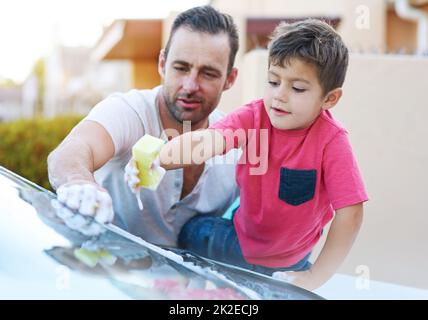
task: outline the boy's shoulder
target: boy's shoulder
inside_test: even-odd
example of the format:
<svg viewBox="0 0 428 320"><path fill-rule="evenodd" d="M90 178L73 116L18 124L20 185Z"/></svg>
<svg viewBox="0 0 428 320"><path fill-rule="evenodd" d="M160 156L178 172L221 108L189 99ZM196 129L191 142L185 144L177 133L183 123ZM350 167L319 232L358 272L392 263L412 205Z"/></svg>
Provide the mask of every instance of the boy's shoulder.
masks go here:
<svg viewBox="0 0 428 320"><path fill-rule="evenodd" d="M251 110L254 112L256 112L260 110L264 110L264 103L263 98L259 98L246 103L238 108L239 109L246 109Z"/></svg>
<svg viewBox="0 0 428 320"><path fill-rule="evenodd" d="M261 99L253 100L238 107L234 109L225 116L228 117L233 117L237 115L239 116L250 117L254 119L260 118L260 115L264 112L265 112L263 98L259 98Z"/></svg>
<svg viewBox="0 0 428 320"><path fill-rule="evenodd" d="M338 134L339 133L343 133L347 134L348 132L347 130L342 123L335 118L330 111L326 110L320 114L319 119L320 120L318 120L322 129L327 130L333 134L334 135Z"/></svg>

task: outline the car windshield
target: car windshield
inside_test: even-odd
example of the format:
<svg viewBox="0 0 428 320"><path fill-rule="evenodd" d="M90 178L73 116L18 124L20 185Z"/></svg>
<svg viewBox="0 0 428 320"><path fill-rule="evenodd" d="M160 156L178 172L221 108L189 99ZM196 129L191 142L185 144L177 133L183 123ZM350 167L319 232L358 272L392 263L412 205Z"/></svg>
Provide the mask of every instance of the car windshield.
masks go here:
<svg viewBox="0 0 428 320"><path fill-rule="evenodd" d="M51 201L56 195L0 166L0 248L2 255L0 262L0 281L6 290L0 290L0 298L59 299L65 298L94 299L211 299L321 299L317 295L284 282L255 273L215 262L176 248L160 248L144 241L113 225L104 226L108 230L97 237L89 237L67 227L57 215Z"/></svg>

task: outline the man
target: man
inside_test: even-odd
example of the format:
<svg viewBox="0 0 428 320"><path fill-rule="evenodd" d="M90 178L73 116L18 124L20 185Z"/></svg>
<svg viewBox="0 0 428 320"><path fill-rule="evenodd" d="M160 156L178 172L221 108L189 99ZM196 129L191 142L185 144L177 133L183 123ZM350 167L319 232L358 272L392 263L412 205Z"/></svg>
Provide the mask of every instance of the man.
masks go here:
<svg viewBox="0 0 428 320"><path fill-rule="evenodd" d="M124 181L124 168L130 159L132 147L145 133L168 140L166 131L183 134L183 124L190 123L190 130L206 128L223 116L216 108L222 93L233 85L237 75L237 69L233 67L235 56L238 49L238 34L231 17L221 13L209 6L193 8L182 13L175 19L166 47L159 55L158 69L164 84L151 90L132 90L128 93L112 95L95 106L86 118L81 121L48 157L48 169L50 182L57 191L59 201L85 215L94 216L97 221L102 223L114 220L115 224L148 241L159 245L176 246L178 234L186 221L200 213L222 215L238 195L238 190L234 180L234 165L227 164L214 166L209 163L174 171L167 172L156 192L142 189L140 194L144 204L143 210L139 210L135 196ZM62 207L62 217L70 227L78 229L89 235L99 233L98 225L89 223L79 215L75 215Z"/></svg>

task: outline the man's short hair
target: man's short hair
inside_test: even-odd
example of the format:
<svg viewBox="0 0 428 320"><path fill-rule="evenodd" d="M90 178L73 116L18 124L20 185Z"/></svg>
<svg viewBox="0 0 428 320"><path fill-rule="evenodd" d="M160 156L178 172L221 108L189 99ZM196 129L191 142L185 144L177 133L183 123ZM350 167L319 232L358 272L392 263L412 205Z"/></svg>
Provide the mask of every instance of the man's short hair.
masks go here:
<svg viewBox="0 0 428 320"><path fill-rule="evenodd" d="M308 19L306 20L289 24L283 22L277 26L272 35L270 43L268 47L269 51L269 64L277 65L283 67L287 64L294 58L301 59L306 62L312 64L317 68L318 76L324 95L336 88L342 87L344 82L348 64L349 57L348 50L338 33L329 25L322 21L314 19Z"/></svg>
<svg viewBox="0 0 428 320"><path fill-rule="evenodd" d="M226 33L229 38L230 51L228 65L228 73L232 70L234 63L236 54L239 48L239 38L237 28L231 16L220 12L211 6L207 5L192 8L181 13L177 16L173 23L171 30L165 49L165 58L167 58L173 36L179 27L186 27L193 31L216 35L222 33Z"/></svg>

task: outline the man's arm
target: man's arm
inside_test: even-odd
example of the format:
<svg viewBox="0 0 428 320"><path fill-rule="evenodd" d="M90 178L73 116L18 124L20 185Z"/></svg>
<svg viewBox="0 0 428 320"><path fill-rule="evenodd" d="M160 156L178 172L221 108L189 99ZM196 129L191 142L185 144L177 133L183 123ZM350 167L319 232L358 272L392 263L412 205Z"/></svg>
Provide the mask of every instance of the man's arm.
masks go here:
<svg viewBox="0 0 428 320"><path fill-rule="evenodd" d="M92 121L86 120L79 123L64 140L48 157L48 169L49 179L53 188L57 190L57 200L53 200L52 206L55 208L57 216L64 220L67 226L89 236L98 234L105 231L99 224L74 213L70 209L78 211L81 215L93 217L95 221L101 224L112 221L114 216L111 197L102 187L96 184L93 172L107 162L114 154L114 145L112 139L106 130L99 124Z"/></svg>
<svg viewBox="0 0 428 320"><path fill-rule="evenodd" d="M113 157L115 151L113 142L110 135L103 126L93 121L86 120L79 123L64 140L48 157L48 169L49 179L53 188L56 189L63 184L88 182L95 184L93 173Z"/></svg>
<svg viewBox="0 0 428 320"><path fill-rule="evenodd" d="M356 205L350 206L337 210L329 231L325 244L313 266L307 271L286 273L292 277L292 283L308 290L313 290L321 286L332 277L341 264L345 259L351 248L360 229L363 218L363 204L361 203ZM278 273L278 278L281 278L281 273Z"/></svg>
<svg viewBox="0 0 428 320"><path fill-rule="evenodd" d="M223 154L225 147L225 140L222 134L213 129L207 129L205 130L201 130L189 132L174 138L163 147L159 155L160 165L167 170L175 169L202 163L215 156Z"/></svg>

